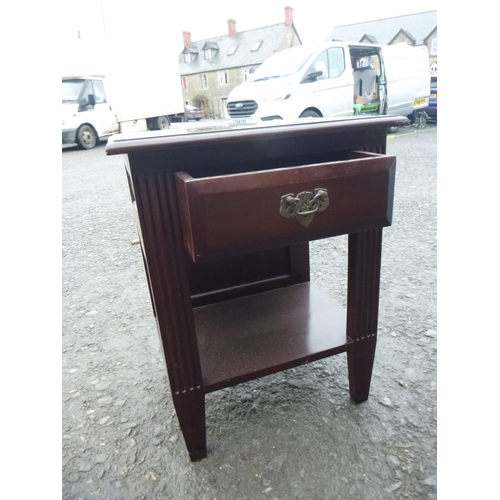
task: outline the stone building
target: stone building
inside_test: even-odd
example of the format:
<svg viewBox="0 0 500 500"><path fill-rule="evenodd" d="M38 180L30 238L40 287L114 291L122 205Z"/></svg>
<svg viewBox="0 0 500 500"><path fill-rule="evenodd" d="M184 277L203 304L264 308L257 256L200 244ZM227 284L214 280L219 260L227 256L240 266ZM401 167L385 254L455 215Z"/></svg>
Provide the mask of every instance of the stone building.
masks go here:
<svg viewBox="0 0 500 500"><path fill-rule="evenodd" d="M293 22L293 9L285 6L285 22L278 24L240 32L236 31L236 22L233 18L228 20L228 32L224 35L204 40L193 42L189 31L183 31L184 43L184 49L179 56L179 65L184 98L184 102L204 109L206 118L224 118L226 114L227 99L231 90L248 79L255 69L273 54L285 49L302 44Z"/></svg>
<svg viewBox="0 0 500 500"><path fill-rule="evenodd" d="M409 45L426 45L429 51L430 67L430 74L437 75L437 11L425 12L347 25L333 28L326 39L332 41L341 41L393 45L397 43L405 43Z"/></svg>

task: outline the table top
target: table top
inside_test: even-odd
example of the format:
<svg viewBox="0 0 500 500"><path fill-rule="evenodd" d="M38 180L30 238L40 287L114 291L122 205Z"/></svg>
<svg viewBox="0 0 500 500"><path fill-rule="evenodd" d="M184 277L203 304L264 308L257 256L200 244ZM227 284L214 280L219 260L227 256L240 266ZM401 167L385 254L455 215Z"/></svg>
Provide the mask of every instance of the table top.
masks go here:
<svg viewBox="0 0 500 500"><path fill-rule="evenodd" d="M234 125L229 122L223 121L210 126L185 129L170 129L162 131L128 134L117 134L109 139L106 149L106 155L126 154L155 151L161 149L185 147L195 142L199 144L221 145L236 141L261 140L271 141L285 137L291 139L298 137L346 132L353 134L374 129L405 126L410 123L407 118L396 115L377 116L360 116L337 119L316 119L312 120L302 119L295 121L281 121L276 120L245 125Z"/></svg>

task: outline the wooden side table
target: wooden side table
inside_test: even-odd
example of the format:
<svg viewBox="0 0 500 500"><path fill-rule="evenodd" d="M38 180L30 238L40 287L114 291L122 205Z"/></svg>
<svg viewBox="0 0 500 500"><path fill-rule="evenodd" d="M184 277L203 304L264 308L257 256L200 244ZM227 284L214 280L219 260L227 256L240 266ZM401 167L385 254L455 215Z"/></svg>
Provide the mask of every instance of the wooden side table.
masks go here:
<svg viewBox="0 0 500 500"><path fill-rule="evenodd" d="M385 155L387 127L407 125L406 118L392 116L315 121L241 128L219 127L116 138L107 143L106 154L126 154L126 174L135 211L150 294L167 368L172 397L190 458L194 461L206 457L205 394L339 353L347 352L350 396L357 404L368 399L376 342L378 313L382 228L391 225L396 157ZM347 310L310 283L308 241L344 234L349 234Z"/></svg>

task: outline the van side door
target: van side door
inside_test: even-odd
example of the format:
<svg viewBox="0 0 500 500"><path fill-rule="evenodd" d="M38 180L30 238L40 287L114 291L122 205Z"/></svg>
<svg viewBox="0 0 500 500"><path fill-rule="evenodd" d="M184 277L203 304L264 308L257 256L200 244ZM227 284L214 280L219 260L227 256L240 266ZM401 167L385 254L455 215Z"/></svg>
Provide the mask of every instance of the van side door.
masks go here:
<svg viewBox="0 0 500 500"><path fill-rule="evenodd" d="M332 118L351 116L353 113L353 77L349 59L346 55L346 51L344 47L330 47L319 54L306 73L302 81L309 86L309 90L314 92L314 101L315 105L320 111L323 117Z"/></svg>

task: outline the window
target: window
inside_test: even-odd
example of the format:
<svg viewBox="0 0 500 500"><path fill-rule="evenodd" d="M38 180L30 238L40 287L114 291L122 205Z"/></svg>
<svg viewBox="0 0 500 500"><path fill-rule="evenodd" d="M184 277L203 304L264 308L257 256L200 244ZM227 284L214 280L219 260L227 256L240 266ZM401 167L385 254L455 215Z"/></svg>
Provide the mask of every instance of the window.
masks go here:
<svg viewBox="0 0 500 500"><path fill-rule="evenodd" d="M181 77L181 82L183 90L187 90L187 78L185 77Z"/></svg>
<svg viewBox="0 0 500 500"><path fill-rule="evenodd" d="M243 78L244 82L247 82L249 79L250 73L251 75L251 70L249 69L244 69L243 72Z"/></svg>
<svg viewBox="0 0 500 500"><path fill-rule="evenodd" d="M251 51L257 51L260 47L262 43L262 40L258 41L252 46Z"/></svg>
<svg viewBox="0 0 500 500"><path fill-rule="evenodd" d="M312 66L309 71L312 72L321 72L322 74L314 79L316 80L320 80L328 78L328 55L325 49L315 60Z"/></svg>
<svg viewBox="0 0 500 500"><path fill-rule="evenodd" d="M184 56L184 61L185 63L189 63L192 62L192 58L191 53L185 53Z"/></svg>
<svg viewBox="0 0 500 500"><path fill-rule="evenodd" d="M205 60L209 60L210 59L214 56L214 53L213 49L209 48L204 50L204 54Z"/></svg>
<svg viewBox="0 0 500 500"><path fill-rule="evenodd" d="M329 78L336 78L343 74L345 67L344 49L336 47L323 51L314 61L303 78L302 83L312 82ZM319 71L321 74L317 75Z"/></svg>
<svg viewBox="0 0 500 500"><path fill-rule="evenodd" d="M344 71L345 67L344 50L338 47L328 49L329 78L334 78L340 76Z"/></svg>
<svg viewBox="0 0 500 500"><path fill-rule="evenodd" d="M208 87L207 82L207 75L205 74L200 74L199 77L199 86L202 90L203 89Z"/></svg>
<svg viewBox="0 0 500 500"><path fill-rule="evenodd" d="M102 81L100 80L94 80L92 81L96 104L103 103L107 103L106 99L104 85Z"/></svg>
<svg viewBox="0 0 500 500"><path fill-rule="evenodd" d="M297 46L287 50L274 54L265 60L255 71L255 80L263 79L267 77L278 76L287 76L295 73L304 66L315 49L315 46Z"/></svg>
<svg viewBox="0 0 500 500"><path fill-rule="evenodd" d="M91 82L87 80L84 84L84 88L82 94L81 93L80 106L80 110L91 106L90 103L88 96L93 94L93 90Z"/></svg>
<svg viewBox="0 0 500 500"><path fill-rule="evenodd" d="M431 44L430 54L433 55L437 55L437 38L433 38L435 39L432 39Z"/></svg>
<svg viewBox="0 0 500 500"><path fill-rule="evenodd" d="M237 45L230 47L228 51L227 55L233 55L238 47Z"/></svg>
<svg viewBox="0 0 500 500"><path fill-rule="evenodd" d="M219 80L220 86L228 85L229 82L228 73L226 72L222 73L219 73Z"/></svg>

